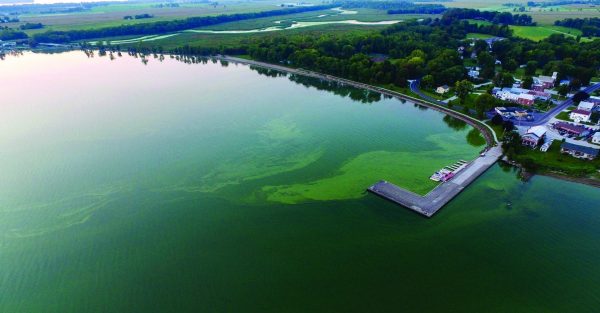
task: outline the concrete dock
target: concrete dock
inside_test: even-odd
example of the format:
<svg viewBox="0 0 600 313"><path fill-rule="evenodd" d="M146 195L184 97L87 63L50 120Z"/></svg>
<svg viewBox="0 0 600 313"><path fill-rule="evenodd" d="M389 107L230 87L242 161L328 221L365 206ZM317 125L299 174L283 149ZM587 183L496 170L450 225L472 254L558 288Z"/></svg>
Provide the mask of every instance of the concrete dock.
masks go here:
<svg viewBox="0 0 600 313"><path fill-rule="evenodd" d="M417 213L427 217L431 217L456 196L465 188L494 164L502 154L502 149L498 146L489 149L485 155L479 157L473 161L465 168L456 174L450 181L440 184L425 196L421 196L390 183L386 181L381 181L368 188L369 191L386 199L410 209Z"/></svg>

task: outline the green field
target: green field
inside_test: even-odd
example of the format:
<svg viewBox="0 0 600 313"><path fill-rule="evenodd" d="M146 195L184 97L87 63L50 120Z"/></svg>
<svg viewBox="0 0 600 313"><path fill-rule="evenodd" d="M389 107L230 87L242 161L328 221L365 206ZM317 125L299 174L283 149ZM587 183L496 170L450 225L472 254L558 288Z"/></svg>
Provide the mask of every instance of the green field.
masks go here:
<svg viewBox="0 0 600 313"><path fill-rule="evenodd" d="M574 38L582 34L580 30L572 28L550 25L528 26L522 26L510 25L509 27L513 32L514 36L532 40L535 41L540 41L554 34L562 34L566 36ZM484 34L471 33L467 34L467 38L482 39L492 37ZM468 22L479 25L491 25L490 22L478 20L468 19ZM590 41L590 38L582 38L581 41Z"/></svg>
<svg viewBox="0 0 600 313"><path fill-rule="evenodd" d="M569 37L575 37L581 35L581 31L577 29L570 28L558 26L517 26L511 25L510 27L513 31L515 36L532 40L539 41L544 39L554 34L562 34Z"/></svg>
<svg viewBox="0 0 600 313"><path fill-rule="evenodd" d="M475 33L468 33L466 38L469 39L486 39L494 37L492 36L487 34Z"/></svg>

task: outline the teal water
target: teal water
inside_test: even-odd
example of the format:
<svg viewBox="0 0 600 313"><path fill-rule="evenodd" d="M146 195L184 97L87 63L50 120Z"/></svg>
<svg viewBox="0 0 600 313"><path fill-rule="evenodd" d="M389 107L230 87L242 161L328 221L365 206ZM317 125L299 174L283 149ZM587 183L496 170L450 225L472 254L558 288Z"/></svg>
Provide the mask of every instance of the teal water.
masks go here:
<svg viewBox="0 0 600 313"><path fill-rule="evenodd" d="M244 66L213 64L186 64L169 59L142 64L139 58L86 57L82 52L51 55L29 54L0 61L0 80L3 101L0 107L0 312L492 312L596 312L600 304L600 194L599 189L540 176L523 183L511 169L493 167L430 221L364 192L375 180L386 179L423 194L435 186L427 178L435 170L456 160L475 158L483 142L471 128L441 114L406 103L291 77L261 74Z"/></svg>

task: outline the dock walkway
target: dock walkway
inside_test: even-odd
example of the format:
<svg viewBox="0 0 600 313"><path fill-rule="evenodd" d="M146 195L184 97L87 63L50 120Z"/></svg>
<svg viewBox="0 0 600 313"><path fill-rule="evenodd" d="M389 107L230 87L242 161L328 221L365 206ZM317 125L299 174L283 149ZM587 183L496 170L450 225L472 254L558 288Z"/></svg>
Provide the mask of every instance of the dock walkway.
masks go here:
<svg viewBox="0 0 600 313"><path fill-rule="evenodd" d="M399 187L386 181L381 181L368 188L369 191L384 198L401 205L427 217L431 217L441 209L446 204L456 196L466 187L495 163L502 154L501 148L496 146L487 151L485 156L479 157L469 164L454 177L450 181L440 184L425 196L421 196Z"/></svg>

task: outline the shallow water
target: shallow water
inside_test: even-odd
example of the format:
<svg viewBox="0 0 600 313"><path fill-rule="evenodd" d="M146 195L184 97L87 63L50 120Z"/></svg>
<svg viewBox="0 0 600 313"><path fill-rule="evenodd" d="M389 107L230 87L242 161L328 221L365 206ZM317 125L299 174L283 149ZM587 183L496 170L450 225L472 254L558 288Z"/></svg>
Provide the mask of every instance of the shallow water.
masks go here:
<svg viewBox="0 0 600 313"><path fill-rule="evenodd" d="M232 64L186 64L167 58L163 63L152 58L145 67L139 58L86 57L81 51L54 55L29 54L0 61L3 102L0 116L0 312L273 312L292 311L363 312L367 311L446 312L594 312L600 303L597 296L600 283L600 192L594 188L543 177L522 183L510 169L492 168L430 221L364 192L365 187L383 178L423 194L434 186L428 178L432 172L459 159L476 158L482 143L471 128L438 112L353 89L342 89L317 81L279 75Z"/></svg>

